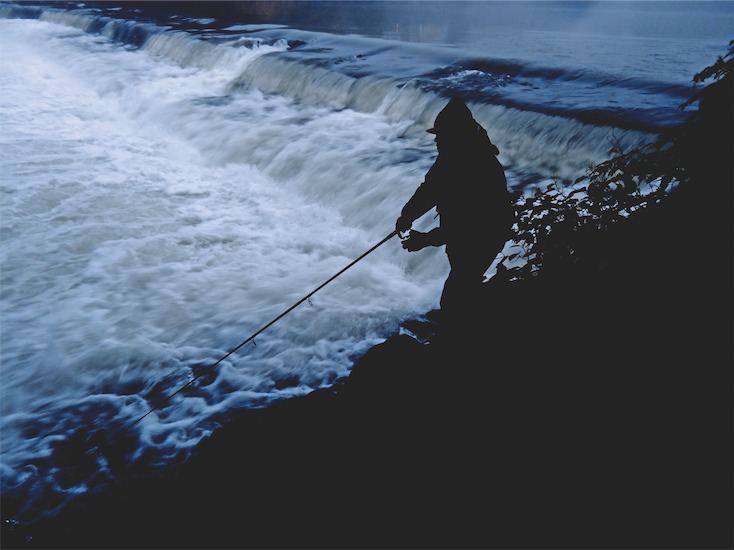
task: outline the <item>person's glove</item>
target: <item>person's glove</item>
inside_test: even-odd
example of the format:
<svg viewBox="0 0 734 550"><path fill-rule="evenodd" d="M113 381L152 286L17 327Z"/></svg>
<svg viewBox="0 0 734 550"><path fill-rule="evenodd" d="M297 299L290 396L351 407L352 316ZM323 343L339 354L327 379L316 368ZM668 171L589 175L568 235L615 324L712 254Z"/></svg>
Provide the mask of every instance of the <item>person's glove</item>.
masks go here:
<svg viewBox="0 0 734 550"><path fill-rule="evenodd" d="M404 233L410 230L412 226L412 220L411 220L405 216L401 215L396 222L396 230L400 233Z"/></svg>
<svg viewBox="0 0 734 550"><path fill-rule="evenodd" d="M431 240L429 234L413 230L409 234L406 238L401 241L402 247L411 252L420 250L428 246L431 246Z"/></svg>

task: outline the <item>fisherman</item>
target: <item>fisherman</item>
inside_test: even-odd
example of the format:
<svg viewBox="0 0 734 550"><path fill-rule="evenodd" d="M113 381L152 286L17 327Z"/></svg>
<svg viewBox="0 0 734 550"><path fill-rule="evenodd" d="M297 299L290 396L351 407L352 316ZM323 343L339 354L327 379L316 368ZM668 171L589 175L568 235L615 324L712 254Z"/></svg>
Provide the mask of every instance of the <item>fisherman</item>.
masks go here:
<svg viewBox="0 0 734 550"><path fill-rule="evenodd" d="M402 247L411 253L429 246L444 246L451 270L445 282L440 301L441 319L448 324L456 325L470 317L486 272L503 248L510 236L510 230L514 220L514 210L508 190L504 170L497 158L499 151L489 138L485 129L477 123L467 105L459 98L452 98L435 119L434 126L426 131L435 135L438 157L426 174L424 180L404 206L396 222L396 229L402 240ZM434 207L438 212L439 226L425 233L411 229L412 223Z"/></svg>

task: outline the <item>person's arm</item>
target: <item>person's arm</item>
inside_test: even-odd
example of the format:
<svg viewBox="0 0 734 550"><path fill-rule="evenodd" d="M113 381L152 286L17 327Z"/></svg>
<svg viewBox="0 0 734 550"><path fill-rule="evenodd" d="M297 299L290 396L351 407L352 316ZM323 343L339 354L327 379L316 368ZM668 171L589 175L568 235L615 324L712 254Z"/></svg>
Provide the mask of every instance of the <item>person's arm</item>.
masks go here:
<svg viewBox="0 0 734 550"><path fill-rule="evenodd" d="M435 179L435 170L436 164L428 171L424 180L412 196L406 203L402 209L399 217L396 222L396 230L401 233L408 231L412 227L412 222L419 218L431 209L436 206Z"/></svg>

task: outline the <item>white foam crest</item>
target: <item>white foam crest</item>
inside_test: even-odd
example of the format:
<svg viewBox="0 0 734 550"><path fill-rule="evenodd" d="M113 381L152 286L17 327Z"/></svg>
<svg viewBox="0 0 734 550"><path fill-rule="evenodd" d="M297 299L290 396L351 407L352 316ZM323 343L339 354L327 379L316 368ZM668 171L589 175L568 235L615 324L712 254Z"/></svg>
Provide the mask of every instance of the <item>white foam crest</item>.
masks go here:
<svg viewBox="0 0 734 550"><path fill-rule="evenodd" d="M231 92L256 89L269 94L273 93L311 105L336 109L350 109L367 113L377 112L389 116L392 120L409 121L413 123L429 123L426 117L426 105L433 103L434 108L433 117L440 109L438 105L439 99L435 94L424 92L409 84L400 84L395 80L382 76L367 76L356 78L325 68L302 63L275 55L261 58L247 66L243 71L228 87Z"/></svg>
<svg viewBox="0 0 734 550"><path fill-rule="evenodd" d="M297 62L272 56L267 59L261 58L249 65L231 84L230 90L248 90L254 88L266 93L272 93L289 97L296 100L314 105L328 106L333 109L343 109L349 105L351 98L350 92L356 79L324 68L305 65Z"/></svg>
<svg viewBox="0 0 734 550"><path fill-rule="evenodd" d="M170 104L146 120L152 123L168 126L169 130L195 145L211 166L251 165L269 176L285 192L294 193L306 204L328 205L338 211L344 224L384 234L390 231L399 212L399 208L415 189L435 156L435 149L430 136L423 131L415 136L410 130L413 125L405 120L394 121L385 116L346 109L335 111L321 107L296 104L281 96L265 96L257 92L228 98L218 114L206 107L198 109L186 104Z"/></svg>
<svg viewBox="0 0 734 550"><path fill-rule="evenodd" d="M152 55L163 56L183 66L190 66L205 69L224 68L235 73L241 72L246 64L255 59L258 55L287 49L287 43L284 39L272 46L264 45L259 45L255 48L237 47L237 43L231 44L213 44L192 37L186 33L180 32L167 32L153 35L146 40L143 49L147 51Z"/></svg>
<svg viewBox="0 0 734 550"><path fill-rule="evenodd" d="M92 28L95 22L95 18L83 14L47 8L43 10L39 17L39 20L77 28L85 32Z"/></svg>
<svg viewBox="0 0 734 550"><path fill-rule="evenodd" d="M500 159L504 165L519 171L530 171L566 181L572 181L585 174L586 169L608 159L613 143L626 150L639 146L653 139L652 135L630 130L623 130L606 126L587 125L571 119L492 105L471 103L470 107L477 121L486 128L492 141L500 148Z"/></svg>
<svg viewBox="0 0 734 550"><path fill-rule="evenodd" d="M572 181L585 173L586 169L607 159L613 143L627 150L652 140L654 136L641 132L588 124L568 118L483 103L468 103L477 121L487 129L491 138L500 148L500 159L507 168ZM430 126L447 100L410 83L400 85L391 79L379 77L352 78L323 68L306 65L268 55L250 64L231 86L232 90L256 88L267 93L274 93L315 106L323 106L333 109L352 109L359 112L382 115L392 122L402 123L401 135L410 135L416 138ZM279 165L287 167L300 166L299 162L294 160ZM288 153L283 149L277 160Z"/></svg>
<svg viewBox="0 0 734 550"><path fill-rule="evenodd" d="M381 104L379 111L392 120L402 120L413 121L411 129L421 136L425 136L425 130L432 127L436 116L446 104L447 100L433 93L423 91L413 83L409 82L399 87L394 87L388 91Z"/></svg>

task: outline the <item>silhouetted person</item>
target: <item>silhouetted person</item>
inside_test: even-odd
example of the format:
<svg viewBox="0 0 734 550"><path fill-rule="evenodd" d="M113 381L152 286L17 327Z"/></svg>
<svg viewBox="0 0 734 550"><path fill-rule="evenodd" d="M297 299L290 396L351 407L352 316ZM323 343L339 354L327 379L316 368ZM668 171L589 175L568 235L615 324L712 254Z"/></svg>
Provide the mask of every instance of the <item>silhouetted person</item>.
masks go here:
<svg viewBox="0 0 734 550"><path fill-rule="evenodd" d="M453 98L437 116L433 128L426 131L435 134L438 156L419 187L403 208L396 222L396 229L401 234L403 248L412 252L431 246L446 245L446 252L451 269L443 289L440 302L443 320L453 324L465 315L472 313L486 271L507 242L514 219L514 210L508 191L503 167L496 157L500 152L489 138L485 129L475 121L471 112L463 101ZM438 212L440 225L427 233L411 230L413 222L435 206ZM408 237L402 235L410 230Z"/></svg>

